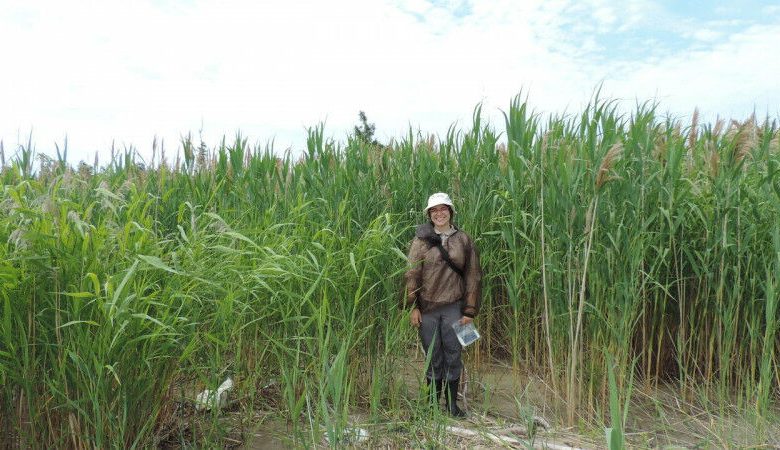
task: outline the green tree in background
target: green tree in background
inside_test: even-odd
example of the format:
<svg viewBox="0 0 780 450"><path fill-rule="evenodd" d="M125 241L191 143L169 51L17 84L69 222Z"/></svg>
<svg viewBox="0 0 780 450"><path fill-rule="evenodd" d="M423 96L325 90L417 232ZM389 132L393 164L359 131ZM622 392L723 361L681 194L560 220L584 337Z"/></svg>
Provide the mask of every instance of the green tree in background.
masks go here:
<svg viewBox="0 0 780 450"><path fill-rule="evenodd" d="M360 111L359 114L360 125L354 127L354 132L355 138L363 142L368 143L374 145L379 145L378 141L374 137L375 130L376 128L374 123L368 123L366 115L364 111Z"/></svg>

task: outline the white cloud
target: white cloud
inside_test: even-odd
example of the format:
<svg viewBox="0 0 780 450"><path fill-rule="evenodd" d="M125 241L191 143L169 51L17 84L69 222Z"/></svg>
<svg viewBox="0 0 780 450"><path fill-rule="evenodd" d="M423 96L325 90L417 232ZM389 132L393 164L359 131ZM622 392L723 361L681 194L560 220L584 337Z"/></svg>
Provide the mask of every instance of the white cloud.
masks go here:
<svg viewBox="0 0 780 450"><path fill-rule="evenodd" d="M780 42L775 26L754 27L729 37L717 25L689 35L709 44L701 50L683 50L631 60L610 53L598 36L606 32L630 34L666 12L647 0L622 3L594 0L583 4L568 0L498 1L494 2L364 1L323 2L315 1L158 2L147 0L134 2L69 3L55 1L10 7L0 17L0 46L4 69L0 77L0 137L8 148L31 130L40 150L46 150L68 134L73 163L100 151L105 162L111 142L134 144L148 156L153 136L164 137L170 156L181 134L202 129L205 140L213 146L225 133L229 140L239 128L252 142L275 138L277 149L304 147L305 128L326 120L326 133L340 140L356 124L358 110L365 110L383 139L402 136L410 126L442 134L453 121L468 127L474 106L481 101L496 127L503 125L500 112L521 89L529 95L531 105L542 112L577 111L603 79L605 94L628 99L660 97L662 108L688 112L697 105L723 115L749 108L745 105L778 104L777 63L768 59L773 42Z"/></svg>
<svg viewBox="0 0 780 450"><path fill-rule="evenodd" d="M715 31L707 29L698 29L693 32L691 36L696 40L706 42L713 42L722 37L722 33Z"/></svg>
<svg viewBox="0 0 780 450"><path fill-rule="evenodd" d="M659 17L664 15L663 8L646 0L629 0L624 2L620 10L623 14L617 25L616 31L623 33L633 29L638 28L641 24L658 20Z"/></svg>
<svg viewBox="0 0 780 450"><path fill-rule="evenodd" d="M661 102L660 108L682 116L698 107L708 121L719 115L743 119L755 109L759 115L768 114L775 117L780 113L780 89L773 81L780 70L780 61L766 56L774 53L776 43L780 41L780 29L775 26L754 26L707 50L683 52L652 64L635 64L623 66L624 73L611 77L608 85L625 98L658 98Z"/></svg>

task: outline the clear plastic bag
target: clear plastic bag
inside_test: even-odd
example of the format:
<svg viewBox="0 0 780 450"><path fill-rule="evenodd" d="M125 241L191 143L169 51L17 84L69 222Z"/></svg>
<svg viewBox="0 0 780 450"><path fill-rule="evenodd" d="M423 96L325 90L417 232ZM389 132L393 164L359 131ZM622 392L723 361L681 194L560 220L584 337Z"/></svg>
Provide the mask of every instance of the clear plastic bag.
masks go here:
<svg viewBox="0 0 780 450"><path fill-rule="evenodd" d="M473 323L473 322L465 325L461 325L459 321L455 321L452 326L456 333L457 338L463 347L466 347L480 338L480 335Z"/></svg>

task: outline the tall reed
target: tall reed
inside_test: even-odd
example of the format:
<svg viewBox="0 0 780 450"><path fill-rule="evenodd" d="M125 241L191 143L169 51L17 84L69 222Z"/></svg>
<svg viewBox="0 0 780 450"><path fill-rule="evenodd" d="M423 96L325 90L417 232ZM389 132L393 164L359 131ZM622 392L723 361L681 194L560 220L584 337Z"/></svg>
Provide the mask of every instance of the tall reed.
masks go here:
<svg viewBox="0 0 780 450"><path fill-rule="evenodd" d="M694 122L686 129L679 120L660 118L650 102L627 114L597 96L581 114L543 118L518 95L508 107L502 132L482 120L481 106L475 107L471 127L438 137L409 133L384 146L349 138L345 144L327 140L322 124L308 130L307 150L299 156L249 144L240 135L213 148L186 138L181 159L140 162L132 149L117 152L107 165L68 167L66 145L55 160L43 159L36 170L32 142L4 161L0 205L0 383L0 439L30 447L149 447L174 420L175 404L192 390L216 386L225 376L233 376L243 403L281 411L299 443L340 440L352 412L366 409L374 420L404 417L406 389L397 369L416 339L404 312L397 308L407 248L424 199L434 191L450 191L457 204L456 223L475 238L485 271L482 310L476 322L484 336L471 358L475 366L499 357L545 377L568 404L568 422L604 417L635 384L675 383L682 397L703 390L714 399L737 402L764 415L777 402L780 383L777 282L780 277L780 196L777 183L777 122L735 121L727 128ZM258 392L275 379L279 390L270 397Z"/></svg>

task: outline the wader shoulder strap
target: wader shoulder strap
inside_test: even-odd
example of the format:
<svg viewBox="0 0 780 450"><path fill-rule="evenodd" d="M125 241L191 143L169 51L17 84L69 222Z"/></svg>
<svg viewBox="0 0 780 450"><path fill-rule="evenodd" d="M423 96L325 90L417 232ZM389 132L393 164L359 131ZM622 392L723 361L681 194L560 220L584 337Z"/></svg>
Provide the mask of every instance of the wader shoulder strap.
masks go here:
<svg viewBox="0 0 780 450"><path fill-rule="evenodd" d="M457 267L451 259L447 251L442 246L440 241L436 246L440 251L443 258L450 268L454 271L462 278L464 277L463 270Z"/></svg>

